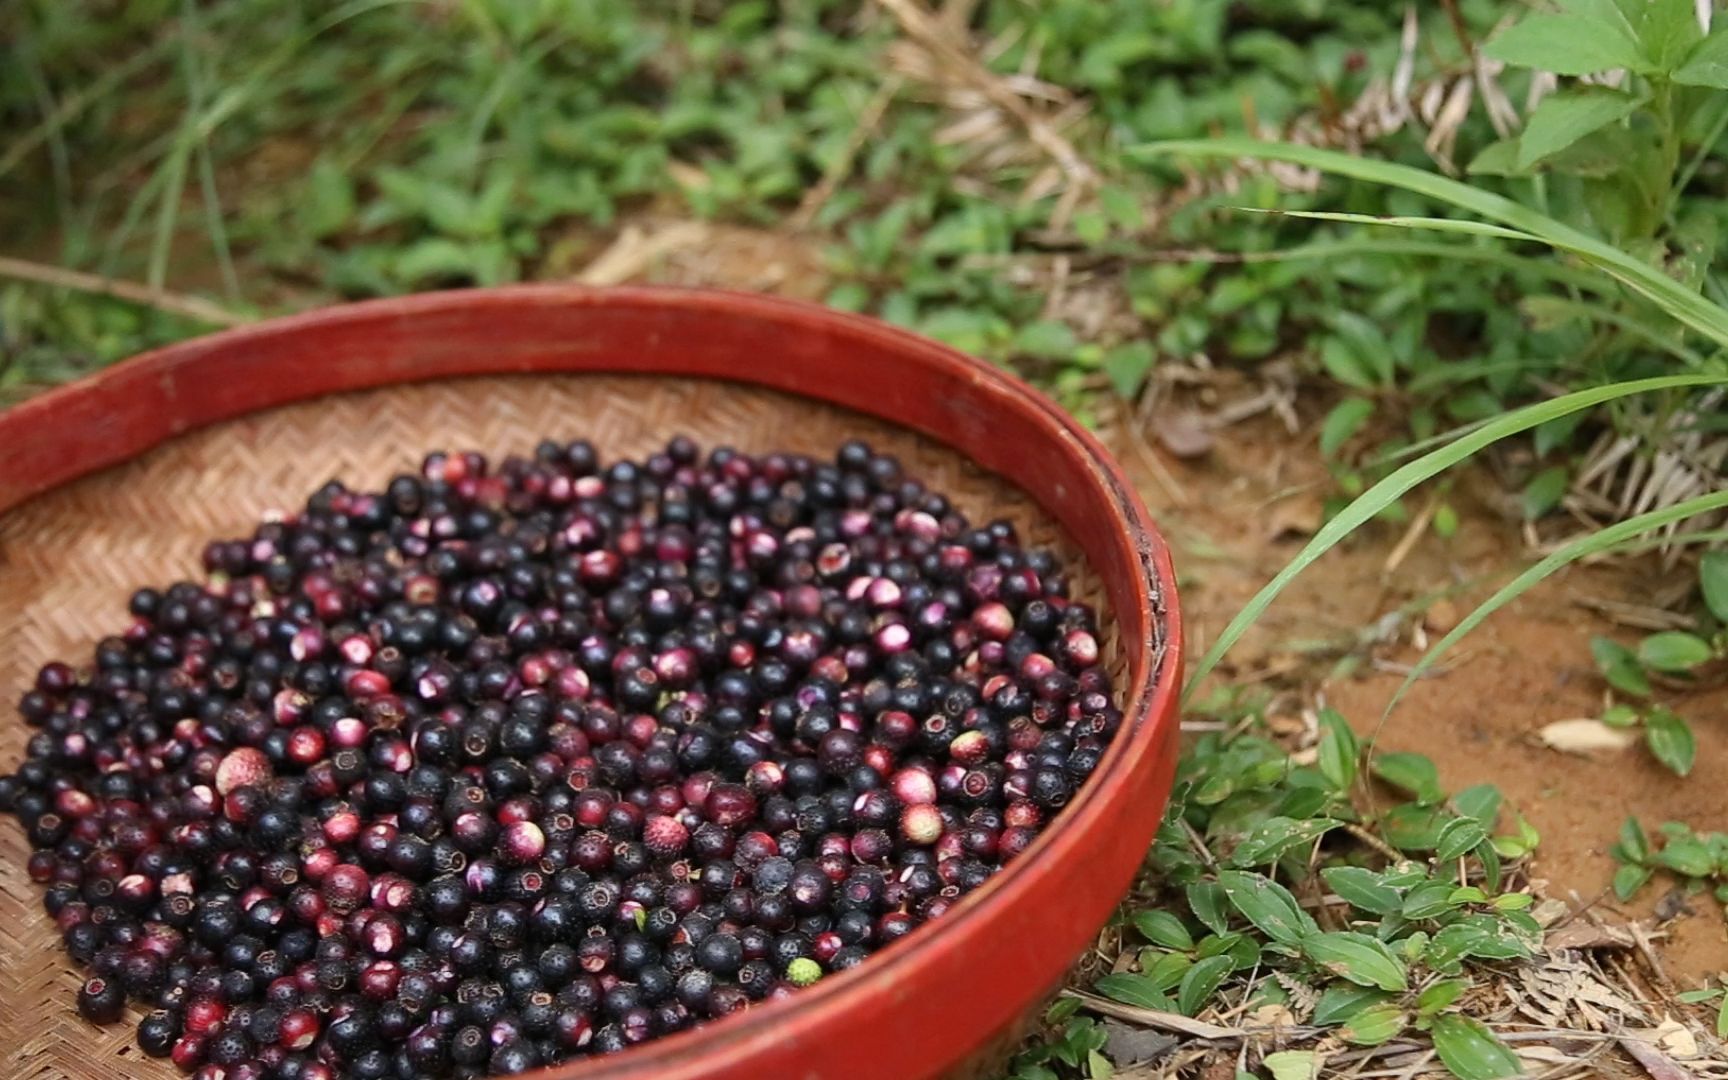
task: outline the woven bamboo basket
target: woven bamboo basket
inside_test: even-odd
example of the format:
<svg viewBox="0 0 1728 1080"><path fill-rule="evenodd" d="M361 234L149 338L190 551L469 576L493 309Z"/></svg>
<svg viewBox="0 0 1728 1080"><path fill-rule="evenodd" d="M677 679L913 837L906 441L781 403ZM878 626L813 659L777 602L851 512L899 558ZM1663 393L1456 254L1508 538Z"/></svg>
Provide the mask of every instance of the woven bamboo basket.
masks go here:
<svg viewBox="0 0 1728 1080"><path fill-rule="evenodd" d="M47 659L87 660L95 641L127 625L126 598L135 586L198 578L199 553L208 539L241 536L270 511L293 509L322 482L335 477L356 488L378 488L433 449L480 449L496 459L529 451L541 436L591 439L608 459L647 454L681 431L708 447L724 444L750 451L789 450L827 456L845 438L860 437L899 456L912 474L951 497L975 522L1008 517L1028 542L1058 551L1082 596L1102 609L1114 675L1131 696L1157 667L1143 652L1131 666L1103 581L1068 531L1021 489L933 438L856 412L761 387L702 378L582 372L490 375L382 385L245 413L168 439L134 456L111 448L92 460L128 459L65 483L31 483L12 473L13 491L0 490L0 695L7 709ZM82 977L60 949L58 932L23 870L29 850L21 830L9 819L0 824L0 1077L119 1079L175 1076L172 1066L143 1057L134 1042L135 1010L120 1024L97 1029L76 1015L74 999ZM956 1032L957 1046L934 1075L985 1075L1015 1025L992 1021L989 1032ZM28 731L10 714L0 726L0 769L19 761ZM646 1072L580 1065L561 1076L709 1076L686 1061L682 1069ZM23 447L6 448L8 435L32 438L12 417L0 416L0 474L18 466ZM1059 973L1039 971L1017 992L1018 1016L1050 990ZM714 1060L748 1060L752 1051L736 1037ZM854 1070L812 1072L811 1077L892 1075L861 1064ZM942 940L942 928L933 926L908 943ZM1134 812L1155 824L1158 806L1141 804ZM19 490L48 489L10 505ZM92 422L68 407L67 423ZM747 1066L714 1076L750 1076ZM126 423L97 410L97 422Z"/></svg>

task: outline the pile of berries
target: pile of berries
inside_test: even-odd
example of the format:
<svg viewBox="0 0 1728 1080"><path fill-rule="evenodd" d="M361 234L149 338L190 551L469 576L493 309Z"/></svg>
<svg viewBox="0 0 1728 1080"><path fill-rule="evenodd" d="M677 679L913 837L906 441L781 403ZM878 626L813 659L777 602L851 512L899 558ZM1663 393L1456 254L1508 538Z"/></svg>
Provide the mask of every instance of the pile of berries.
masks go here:
<svg viewBox="0 0 1728 1080"><path fill-rule="evenodd" d="M85 668L49 662L19 704L32 733L25 763L0 783L0 807L17 815L35 851L28 866L72 958L91 972L77 1005L95 1023L119 1020L129 999L144 1007L138 1045L203 1080L303 1080L508 1074L586 1054L606 1054L736 1013L853 966L941 914L1023 852L1092 771L1119 725L1093 619L1050 554L1022 549L1005 521L977 528L887 456L848 442L831 463L783 453L756 457L679 438L641 462L603 463L589 442L547 443L494 469L479 454L434 454L375 494L327 484L296 514L264 521L249 538L208 545L204 581L136 592L125 633L101 641Z"/></svg>

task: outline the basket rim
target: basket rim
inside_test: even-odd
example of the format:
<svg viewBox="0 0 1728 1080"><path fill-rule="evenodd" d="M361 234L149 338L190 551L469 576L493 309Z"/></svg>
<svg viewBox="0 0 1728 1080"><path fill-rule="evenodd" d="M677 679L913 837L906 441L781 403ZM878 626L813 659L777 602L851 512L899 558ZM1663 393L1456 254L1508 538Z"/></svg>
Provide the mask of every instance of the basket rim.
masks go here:
<svg viewBox="0 0 1728 1080"><path fill-rule="evenodd" d="M1093 566L1105 582L1118 632L1141 640L1122 695L1124 723L1095 773L1026 854L955 905L927 937L914 935L913 946L988 923L1026 891L1033 860L1074 855L1072 841L1086 829L1110 828L1111 797L1131 789L1130 778L1174 751L1183 631L1170 552L1133 486L1100 441L1048 398L1011 374L940 343L871 318L786 298L721 290L639 286L601 288L568 284L528 284L485 289L436 292L332 306L239 327L147 352L0 412L0 516L38 494L145 453L191 430L318 396L414 381L533 372L631 373L676 378L689 373L632 371L629 367L508 366L423 372L348 370L332 383L276 384L262 396L207 394L190 381L221 360L312 333L355 333L454 311L499 315L544 307L616 307L701 313L781 324L789 331L864 341L959 376L1067 444L1067 464L1079 466L1111 507L1118 567ZM701 1075L702 1061L717 1053L747 1054L749 1045L795 1038L827 1013L872 996L914 993L925 950L895 942L853 970L832 975L784 1000L765 1002L726 1022L650 1042L614 1059L584 1058L534 1073L545 1080L640 1080ZM751 372L696 374L823 400L918 431L972 462L978 458L940 432L850 400L825 397L819 383L793 388ZM1132 565L1136 603L1126 610L1108 574ZM1043 511L1073 533L1073 525L1032 491ZM95 426L99 439L66 434L81 421ZM1136 813L1162 813L1161 805L1134 808ZM980 464L1023 489L1014 477Z"/></svg>

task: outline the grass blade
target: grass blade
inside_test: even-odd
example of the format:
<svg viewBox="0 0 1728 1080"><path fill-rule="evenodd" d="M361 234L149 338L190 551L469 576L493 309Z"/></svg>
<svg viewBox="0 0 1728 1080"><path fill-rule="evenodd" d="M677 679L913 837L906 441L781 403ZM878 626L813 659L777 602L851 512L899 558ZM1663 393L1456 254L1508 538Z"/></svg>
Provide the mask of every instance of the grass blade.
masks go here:
<svg viewBox="0 0 1728 1080"><path fill-rule="evenodd" d="M1440 659L1443 654L1495 612L1558 570L1582 558L1639 542L1643 534L1668 524L1711 511L1728 508L1728 491L1719 491L1637 516L1582 536L1558 549L1523 572L1481 604L1438 641L1432 645L1412 668L1385 708L1382 718L1388 717L1409 688ZM1672 538L1668 542L1700 542L1715 534L1698 533Z"/></svg>
<svg viewBox="0 0 1728 1080"><path fill-rule="evenodd" d="M1289 563L1241 609L1196 665L1183 694L1186 698L1295 577L1354 530L1421 483L1469 457L1490 444L1554 419L1616 399L1648 392L1728 382L1728 376L1680 375L1637 380L1587 389L1528 406L1494 419L1442 448L1402 466L1369 489L1327 522Z"/></svg>
<svg viewBox="0 0 1728 1080"><path fill-rule="evenodd" d="M1462 219L1416 216L1391 216L1319 211L1302 211L1244 207L1236 207L1239 212L1340 223L1445 232L1533 243L1543 243L1542 238L1529 233L1496 225Z"/></svg>
<svg viewBox="0 0 1728 1080"><path fill-rule="evenodd" d="M1310 147L1236 137L1161 141L1129 149L1131 154L1143 157L1183 154L1208 157L1251 158L1282 161L1367 182L1397 187L1420 194L1537 238L1552 247L1577 255L1652 301L1676 319L1720 345L1728 345L1728 311L1689 290L1654 267L1606 243L1507 198L1417 168Z"/></svg>

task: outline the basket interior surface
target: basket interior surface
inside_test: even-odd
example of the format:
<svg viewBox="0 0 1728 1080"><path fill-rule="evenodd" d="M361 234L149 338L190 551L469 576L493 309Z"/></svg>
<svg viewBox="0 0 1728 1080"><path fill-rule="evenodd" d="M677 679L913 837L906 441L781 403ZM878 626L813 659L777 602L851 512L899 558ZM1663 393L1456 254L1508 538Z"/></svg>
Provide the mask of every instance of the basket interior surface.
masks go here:
<svg viewBox="0 0 1728 1080"><path fill-rule="evenodd" d="M1070 573L1074 594L1099 607L1108 662L1119 687L1124 676L1122 653L1097 580L1065 532L1022 491L933 440L852 412L771 391L720 382L635 376L566 375L493 377L396 386L297 403L186 434L123 465L74 481L0 515L0 772L19 762L28 733L12 706L44 661L58 658L85 665L97 640L125 629L127 597L136 586L200 578L199 556L206 540L245 536L266 512L296 509L317 486L335 477L353 488L376 489L435 449L479 449L496 461L511 453L529 454L539 438L589 438L608 460L648 454L682 431L707 448L723 444L754 452L786 450L826 457L846 438L858 437L899 456L910 474L949 496L976 523L1005 517L1017 525L1023 543L1055 550ZM61 950L58 933L23 869L30 848L10 817L0 824L0 1076L16 1078L76 1077L97 1080L178 1075L170 1065L145 1058L134 1045L135 1011L117 1025L96 1029L76 1015L74 999L82 977Z"/></svg>

